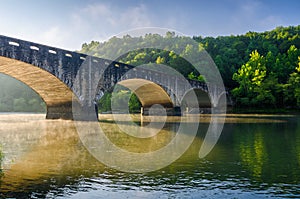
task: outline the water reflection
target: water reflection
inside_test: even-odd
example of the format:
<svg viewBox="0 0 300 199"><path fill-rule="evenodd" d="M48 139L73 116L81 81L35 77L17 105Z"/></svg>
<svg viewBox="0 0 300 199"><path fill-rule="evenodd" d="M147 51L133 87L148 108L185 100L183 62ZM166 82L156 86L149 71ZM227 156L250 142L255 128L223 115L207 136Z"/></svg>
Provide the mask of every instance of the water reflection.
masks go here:
<svg viewBox="0 0 300 199"><path fill-rule="evenodd" d="M258 132L253 135L254 134L248 134L244 136L242 140L240 140L239 147L240 155L242 162L243 165L250 171L252 176L257 179L260 179L261 177L262 172L262 168L267 158L266 156L265 145L263 137L262 132Z"/></svg>
<svg viewBox="0 0 300 199"><path fill-rule="evenodd" d="M36 120L22 122L22 118L20 123L16 120L5 124L1 123L1 135L5 157L4 174L0 187L1 193L13 194L14 197L35 191L47 192L53 186L57 187L72 183L72 178L79 178L82 174L86 172L91 176L90 172L103 170L103 166L93 159L81 145L77 135L75 127L71 121L48 121ZM18 125L18 131L15 130Z"/></svg>
<svg viewBox="0 0 300 199"><path fill-rule="evenodd" d="M203 159L199 159L198 155L210 118L202 118L197 136L190 147L182 157L172 164L158 171L141 174L130 174L117 171L107 167L96 160L82 145L73 122L60 120L56 121L45 121L43 115L0 115L0 143L4 157L2 161L3 173L0 182L0 197L15 197L19 198L34 197L72 197L76 198L115 197L175 198L192 197L224 198L241 197L253 198L274 196L279 197L300 197L300 118L292 116L279 117L273 116L251 116L240 117L234 122L235 115L229 117L219 141L210 154ZM101 124L110 140L118 146L130 151L143 153L155 150L169 143L173 138L178 125L175 118L169 118L166 127L154 137L141 140L120 132L117 126L107 118L103 117Z"/></svg>
<svg viewBox="0 0 300 199"><path fill-rule="evenodd" d="M241 134L241 128L236 128L234 134L235 143L239 150L240 157L243 168L245 168L251 178L256 181L270 183L278 182L283 183L299 183L300 179L300 165L298 160L299 152L296 148L299 148L299 142L296 140L300 133L299 128L299 122L290 122L288 123L279 123L255 125L247 124L249 125L244 125L244 132Z"/></svg>
<svg viewBox="0 0 300 199"><path fill-rule="evenodd" d="M0 144L0 180L1 182L2 172L2 166L3 168L2 164L3 158L2 148Z"/></svg>

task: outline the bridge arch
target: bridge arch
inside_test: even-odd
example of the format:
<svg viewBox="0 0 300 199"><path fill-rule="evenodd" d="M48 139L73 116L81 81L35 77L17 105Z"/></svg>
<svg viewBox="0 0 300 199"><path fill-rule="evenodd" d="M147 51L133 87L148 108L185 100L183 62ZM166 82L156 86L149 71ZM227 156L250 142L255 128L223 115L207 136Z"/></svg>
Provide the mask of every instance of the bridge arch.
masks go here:
<svg viewBox="0 0 300 199"><path fill-rule="evenodd" d="M33 65L14 59L0 56L0 73L2 73L12 77L22 82L31 88L42 98L45 103L47 107L47 112L46 119L56 119L60 118L67 119L72 118L72 99L73 93L69 87L64 83L56 77L47 71Z"/></svg>
<svg viewBox="0 0 300 199"><path fill-rule="evenodd" d="M211 108L212 106L211 100L209 94L205 91L203 89L197 88L192 88L185 92L185 93L183 96L181 103L182 108L184 108L187 113L193 113L193 109L194 111L195 109L197 114L199 111L199 109L205 112ZM197 101L193 100L192 99L192 98L195 94L197 98ZM188 104L185 102L189 101L189 106L185 105Z"/></svg>
<svg viewBox="0 0 300 199"><path fill-rule="evenodd" d="M134 79L128 79L118 82L118 84L123 86L129 89L136 94L136 95L140 101L143 107L148 108L155 104L159 104L167 108L169 108L173 107L173 103L171 99L165 90L159 85L151 81L143 79L136 78Z"/></svg>

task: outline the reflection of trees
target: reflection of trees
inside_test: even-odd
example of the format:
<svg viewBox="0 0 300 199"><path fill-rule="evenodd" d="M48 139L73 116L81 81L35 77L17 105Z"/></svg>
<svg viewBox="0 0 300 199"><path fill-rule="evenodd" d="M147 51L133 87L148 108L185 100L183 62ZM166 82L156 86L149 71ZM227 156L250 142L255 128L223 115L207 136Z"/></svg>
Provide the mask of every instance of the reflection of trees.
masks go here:
<svg viewBox="0 0 300 199"><path fill-rule="evenodd" d="M1 144L0 147L0 179L2 175L2 165L3 155L1 147Z"/></svg>
<svg viewBox="0 0 300 199"><path fill-rule="evenodd" d="M239 155L242 165L246 172L254 181L274 183L289 183L293 182L298 183L300 174L299 166L300 164L300 129L296 122L283 123L253 124L254 125L246 124L241 124L236 128L234 133L235 149Z"/></svg>
<svg viewBox="0 0 300 199"><path fill-rule="evenodd" d="M267 157L265 146L265 144L263 138L262 132L259 132L255 133L250 133L242 137L244 138L240 143L239 147L240 155L242 162L244 165L250 171L252 176L258 179L260 179L261 178L263 166L264 162Z"/></svg>
<svg viewBox="0 0 300 199"><path fill-rule="evenodd" d="M296 144L296 155L298 159L298 164L300 167L300 119L298 122L297 130L295 131L296 133L296 140L295 138Z"/></svg>

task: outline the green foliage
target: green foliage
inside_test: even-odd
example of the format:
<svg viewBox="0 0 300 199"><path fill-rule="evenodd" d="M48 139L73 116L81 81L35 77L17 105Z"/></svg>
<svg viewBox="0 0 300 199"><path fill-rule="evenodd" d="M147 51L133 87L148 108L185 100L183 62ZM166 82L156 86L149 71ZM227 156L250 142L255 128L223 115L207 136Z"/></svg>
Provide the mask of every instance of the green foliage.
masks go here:
<svg viewBox="0 0 300 199"><path fill-rule="evenodd" d="M256 50L263 56L267 57L267 53L271 53L273 59L268 59L268 63L265 63L269 73L274 72L280 83L286 83L290 73L294 70L296 61L297 63L297 57L300 55L299 50L290 52L292 56L287 56L287 52L293 44L295 48L300 49L300 26L295 27L291 26L289 27L279 27L271 31L267 31L262 33L249 32L244 35L220 37L215 38L209 37L204 38L200 37L194 37L195 40L203 44L204 47L213 59L218 67L223 78L226 87L233 88L238 86L236 82L232 78L233 74L245 63L248 61L250 53Z"/></svg>
<svg viewBox="0 0 300 199"><path fill-rule="evenodd" d="M200 81L201 82L205 82L206 81L204 76L202 75L197 76L193 73L195 72L190 72L192 73L188 74L188 78L194 80Z"/></svg>
<svg viewBox="0 0 300 199"><path fill-rule="evenodd" d="M188 42L188 38L175 35L175 33L169 32L164 36L156 34L147 34L142 37L132 37L127 35L122 38L113 37L109 41L101 43L93 41L89 44L84 44L81 52L105 58L113 58L122 52L126 53L117 59L119 61L136 66L142 64L153 63L169 65L187 78L193 79L205 82L205 78L182 57L184 56L190 58L202 52L204 48L209 54L215 62L221 73L225 86L230 89L235 97L238 106L243 106L260 107L264 106L281 108L286 106L293 107L297 105L299 93L297 74L300 73L294 71L298 64L298 58L300 55L300 24L299 26L279 27L273 30L260 33L254 32L249 32L243 35L234 36L204 37L198 36L192 38L200 44L198 46L192 45ZM146 43L150 46L154 46L158 49L143 49L142 47L138 50L127 52L127 49L132 49L130 43L141 45ZM174 48L177 53L174 53Z"/></svg>
<svg viewBox="0 0 300 199"><path fill-rule="evenodd" d="M282 63L285 67L286 70L284 72L289 71L289 68L297 63L296 71L291 73L287 81L281 80L281 83L278 79L283 76L281 76L283 72L281 67L275 69L280 69L281 73L279 73L270 66L273 63L276 68L278 62L279 58L277 58L275 63L271 61L275 59L270 51L266 57L260 56L256 50L251 53L249 61L240 68L237 73L233 74L233 80L238 82L239 86L232 90L232 94L236 99L237 105L243 106L266 107L292 107L296 106L300 107L300 74L299 76L300 69L299 65L300 61L300 57L298 57L299 63L294 61L298 51L295 46L291 46L283 57L285 61L289 60L289 62ZM267 71L268 67L271 72Z"/></svg>
<svg viewBox="0 0 300 199"><path fill-rule="evenodd" d="M126 111L129 107L129 112L131 113L135 112L139 112L141 107L141 104L137 96L129 90L125 88L120 88L120 90L116 92L114 92L111 98L112 105L113 103L115 107L114 108L121 111L122 112ZM125 99L128 99L129 97L129 102L125 101ZM124 109L125 107L125 111Z"/></svg>
<svg viewBox="0 0 300 199"><path fill-rule="evenodd" d="M141 104L137 96L133 93L131 93L131 96L129 102L129 109L130 113L133 113L140 112L142 104L141 106Z"/></svg>
<svg viewBox="0 0 300 199"><path fill-rule="evenodd" d="M102 112L106 112L111 111L111 104L114 104L114 108L122 112L127 111L122 109L126 108L125 109L129 108L129 112L132 113L139 112L141 107L141 104L137 96L129 90L124 87L120 86L118 86L113 93L114 94L109 93L105 93L103 97L98 101L98 107L101 113ZM124 100L128 99L129 97L129 101L128 103Z"/></svg>
<svg viewBox="0 0 300 199"><path fill-rule="evenodd" d="M198 75L196 70L193 68L189 62L182 58L182 55L189 56L203 50L197 46L191 46L189 37L176 36L174 32L167 32L165 37L157 34L147 34L143 37L132 37L127 35L122 38L112 37L108 42L100 43L99 44L93 41L89 44L84 44L83 48L80 52L89 54L109 59L115 59L119 55L121 56L116 60L124 63L136 66L144 64L153 63L169 65L176 70L186 77L191 71ZM146 42L150 46L155 46L155 49L143 48L143 46ZM171 49L175 50L180 53L177 54L170 50ZM127 51L133 49L139 49L135 50L129 52Z"/></svg>
<svg viewBox="0 0 300 199"><path fill-rule="evenodd" d="M255 50L250 55L249 61L240 68L236 74L235 72L232 79L239 83L239 87L233 89L232 93L238 100L237 102L243 105L254 105L275 104L274 97L270 89L270 85L271 79L268 79L268 81L264 81L267 73L266 68L266 59L262 56Z"/></svg>
<svg viewBox="0 0 300 199"><path fill-rule="evenodd" d="M285 102L288 104L296 104L299 108L300 106L300 56L299 59L298 65L293 73L291 73L289 79L287 83L284 87L285 97Z"/></svg>
<svg viewBox="0 0 300 199"><path fill-rule="evenodd" d="M1 87L0 92L0 112L45 112L45 105L43 101L40 97L38 97L40 96L27 86L20 82L12 78L2 74L0 74L0 83Z"/></svg>
<svg viewBox="0 0 300 199"><path fill-rule="evenodd" d="M159 64L164 64L165 62L165 58L160 56L158 56L156 60L156 63Z"/></svg>
<svg viewBox="0 0 300 199"><path fill-rule="evenodd" d="M111 93L108 93L108 92L103 95L105 96L102 96L98 102L98 108L100 112L104 112L111 111L111 97L112 97Z"/></svg>

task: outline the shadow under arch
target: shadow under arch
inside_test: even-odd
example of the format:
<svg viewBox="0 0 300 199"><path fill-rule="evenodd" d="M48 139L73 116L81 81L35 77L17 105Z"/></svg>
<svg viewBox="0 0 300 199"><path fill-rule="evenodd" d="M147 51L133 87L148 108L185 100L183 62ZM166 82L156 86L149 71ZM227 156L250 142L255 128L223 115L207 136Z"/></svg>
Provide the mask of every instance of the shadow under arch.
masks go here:
<svg viewBox="0 0 300 199"><path fill-rule="evenodd" d="M185 93L182 99L181 104L182 109L186 111L186 113L194 113L210 112L210 110L212 107L212 105L210 97L208 93L199 88L192 88ZM193 99L192 101L194 95L196 95L197 99L198 100L193 103ZM189 104L189 106L186 105Z"/></svg>
<svg viewBox="0 0 300 199"><path fill-rule="evenodd" d="M142 107L147 108L151 107L152 105L157 104L161 105L166 108L171 108L173 107L173 103L170 97L164 89L159 85L151 81L143 79L133 78L135 79L128 79L118 82L118 84L127 88L134 92L140 101L142 105Z"/></svg>
<svg viewBox="0 0 300 199"><path fill-rule="evenodd" d="M72 99L73 93L69 87L56 77L50 73L40 68L27 63L10 58L0 56L0 73L2 73L12 77L22 82L34 90L43 100L47 106L47 110L46 119L68 119L72 118Z"/></svg>

